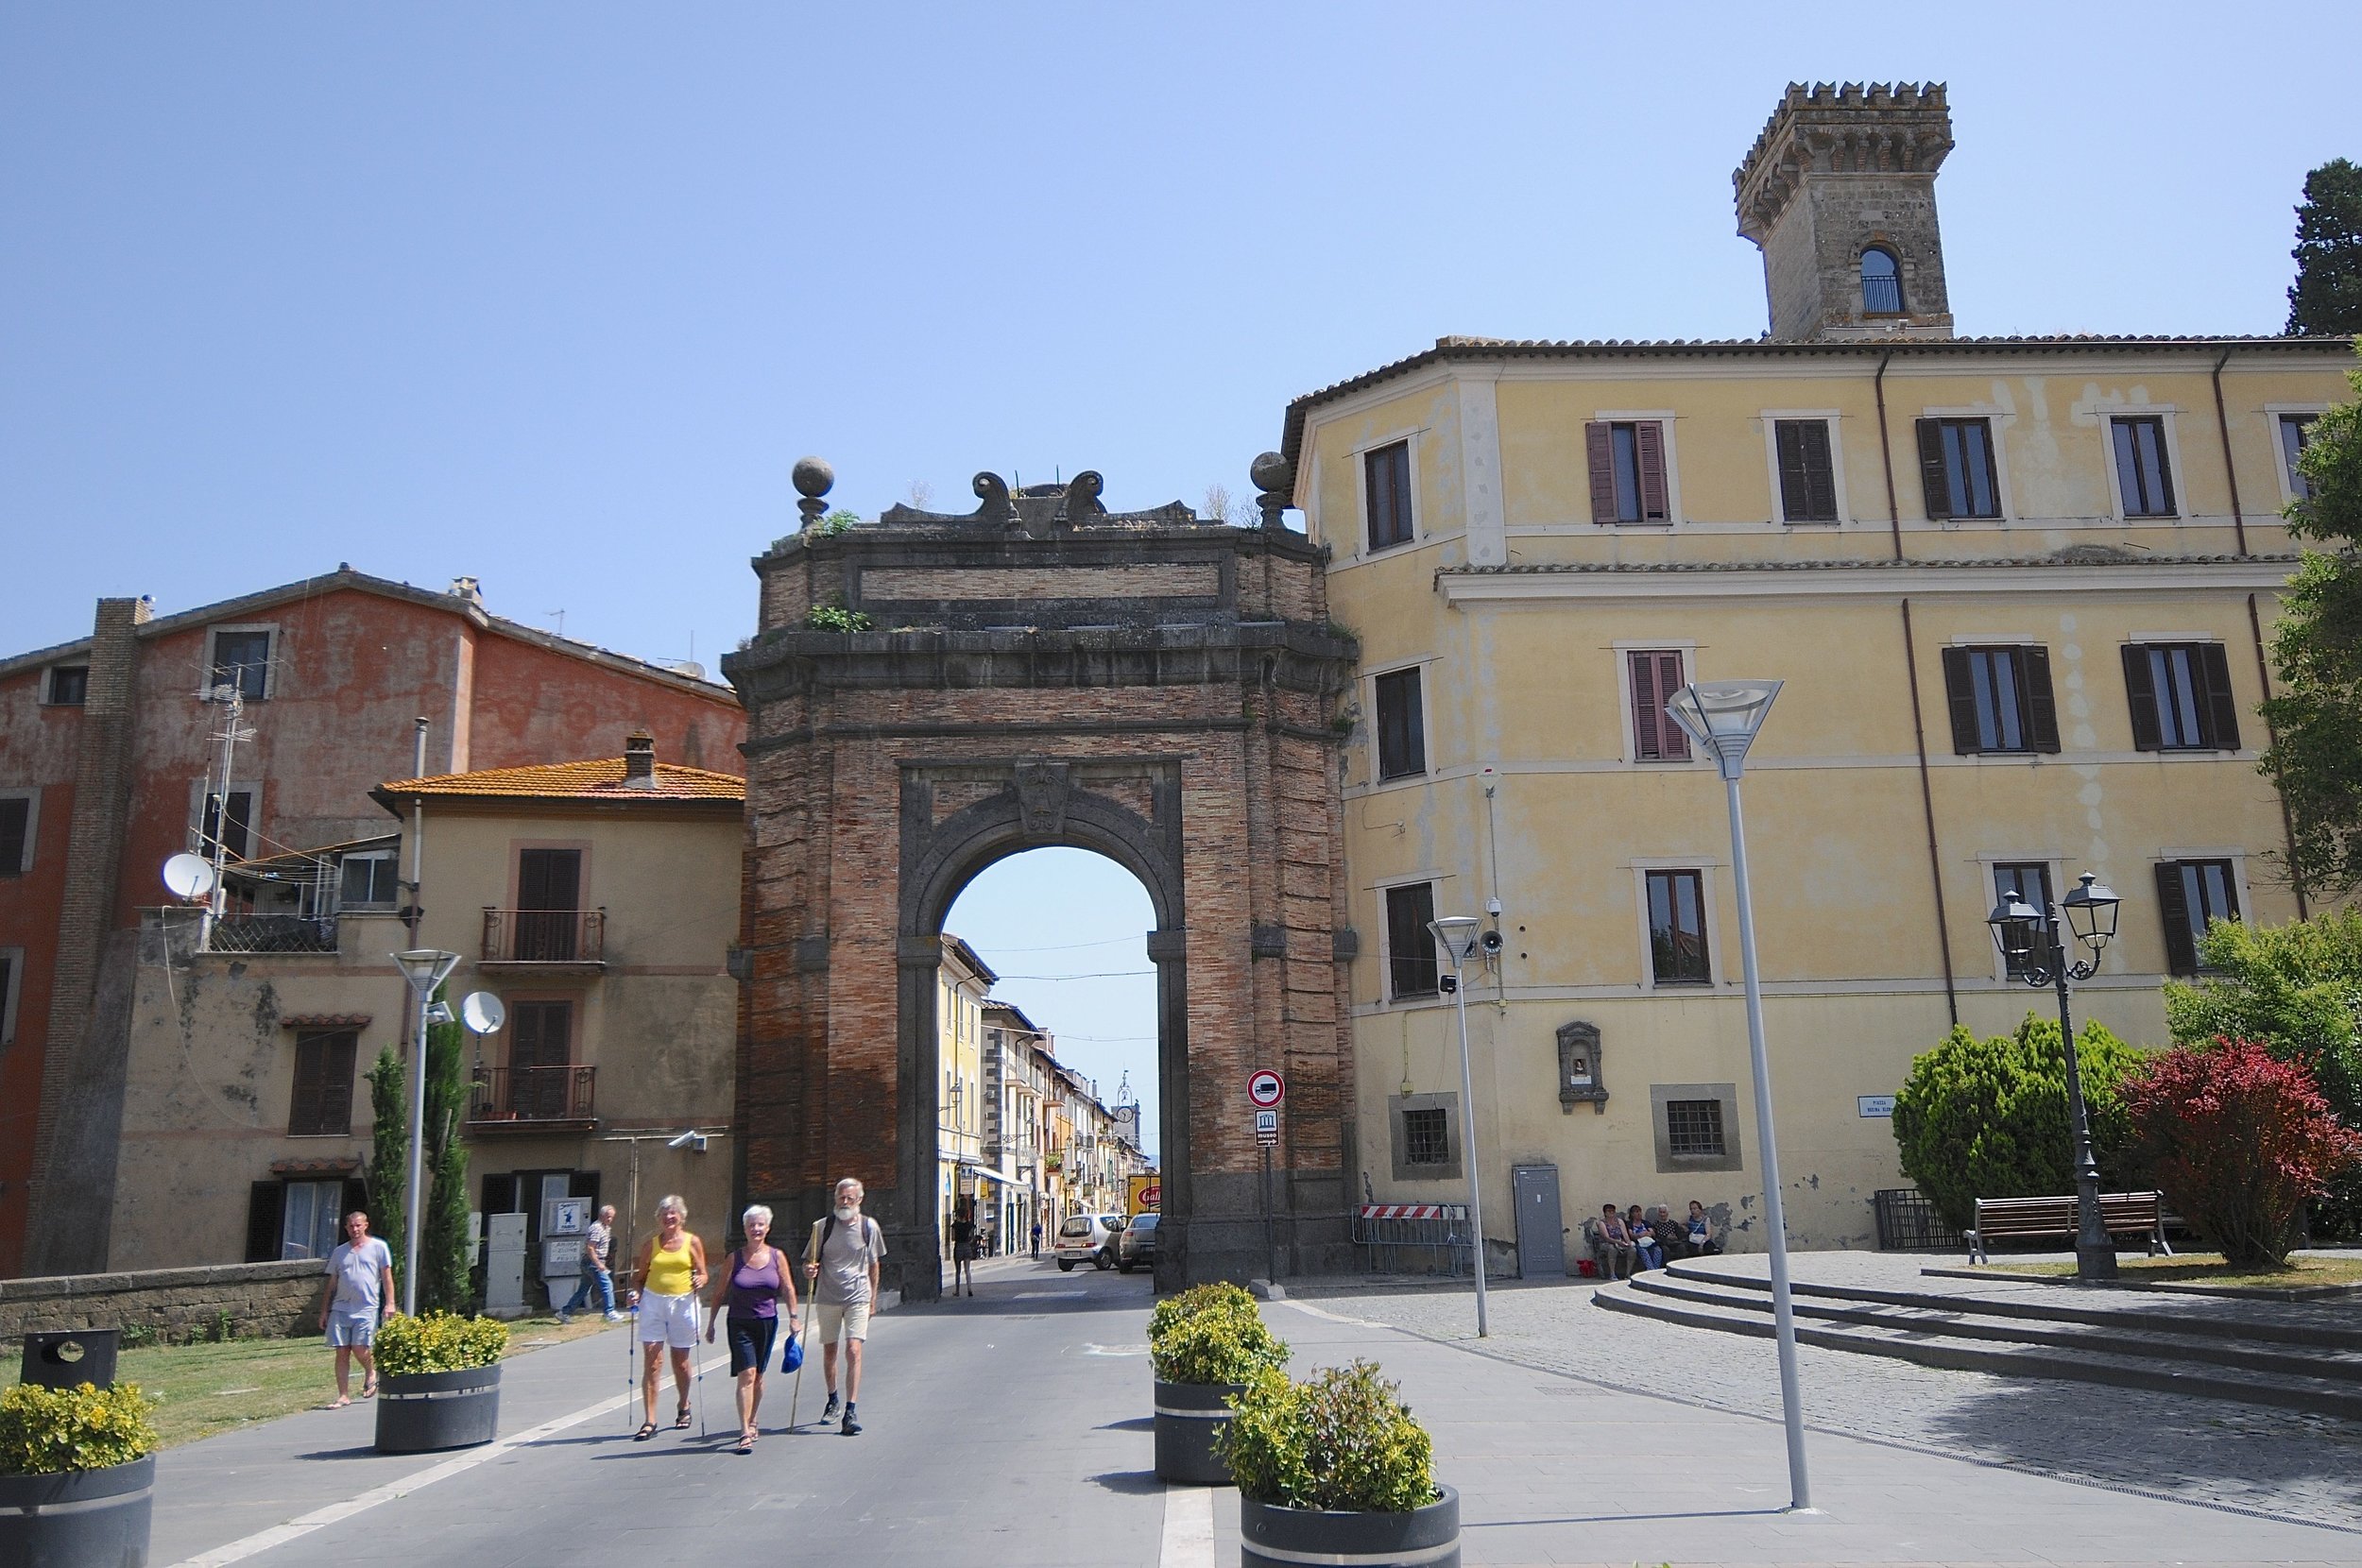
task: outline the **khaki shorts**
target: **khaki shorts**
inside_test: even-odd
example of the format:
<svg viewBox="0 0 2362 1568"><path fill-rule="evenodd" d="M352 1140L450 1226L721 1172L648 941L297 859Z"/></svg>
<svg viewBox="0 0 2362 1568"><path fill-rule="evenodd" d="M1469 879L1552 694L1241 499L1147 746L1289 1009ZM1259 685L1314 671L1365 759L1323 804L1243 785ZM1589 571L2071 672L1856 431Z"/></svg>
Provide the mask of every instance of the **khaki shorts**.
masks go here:
<svg viewBox="0 0 2362 1568"><path fill-rule="evenodd" d="M825 1346L836 1344L840 1337L865 1342L871 1304L865 1300L851 1304L813 1303L812 1309L814 1333L819 1343Z"/></svg>

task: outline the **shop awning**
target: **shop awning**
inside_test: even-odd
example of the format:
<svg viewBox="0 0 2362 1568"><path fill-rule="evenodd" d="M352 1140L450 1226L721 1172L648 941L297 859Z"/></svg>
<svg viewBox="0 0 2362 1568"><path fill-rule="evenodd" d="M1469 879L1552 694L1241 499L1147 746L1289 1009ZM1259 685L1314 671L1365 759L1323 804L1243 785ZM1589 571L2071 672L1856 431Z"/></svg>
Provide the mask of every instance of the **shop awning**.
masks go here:
<svg viewBox="0 0 2362 1568"><path fill-rule="evenodd" d="M993 1182L1001 1185L1022 1187L1029 1185L1013 1174L993 1168L975 1162L963 1162L962 1168L967 1174Z"/></svg>

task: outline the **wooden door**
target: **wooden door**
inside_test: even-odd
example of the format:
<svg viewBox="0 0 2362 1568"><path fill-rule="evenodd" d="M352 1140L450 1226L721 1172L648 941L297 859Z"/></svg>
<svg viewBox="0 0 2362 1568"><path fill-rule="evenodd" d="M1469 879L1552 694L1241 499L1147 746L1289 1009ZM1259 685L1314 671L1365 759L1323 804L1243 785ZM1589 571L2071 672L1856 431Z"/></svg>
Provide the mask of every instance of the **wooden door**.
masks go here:
<svg viewBox="0 0 2362 1568"><path fill-rule="evenodd" d="M554 1119L566 1116L570 1100L572 1005L571 1001L515 1001L511 1012L510 1079L507 1107L522 1119Z"/></svg>
<svg viewBox="0 0 2362 1568"><path fill-rule="evenodd" d="M516 958L535 962L568 962L576 958L582 852L575 849L526 849L520 851Z"/></svg>

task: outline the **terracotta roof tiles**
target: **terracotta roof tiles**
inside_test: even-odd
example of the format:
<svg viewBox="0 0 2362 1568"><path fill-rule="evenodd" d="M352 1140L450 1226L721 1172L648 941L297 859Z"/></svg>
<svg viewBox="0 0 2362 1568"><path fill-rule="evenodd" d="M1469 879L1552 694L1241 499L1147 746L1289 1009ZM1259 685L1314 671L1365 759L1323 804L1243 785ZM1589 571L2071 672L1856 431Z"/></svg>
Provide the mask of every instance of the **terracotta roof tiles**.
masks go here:
<svg viewBox="0 0 2362 1568"><path fill-rule="evenodd" d="M483 770L390 781L374 792L382 798L499 798L632 801L636 800L744 802L745 780L731 775L660 761L654 764L653 781L645 785L625 785L625 758L618 758Z"/></svg>

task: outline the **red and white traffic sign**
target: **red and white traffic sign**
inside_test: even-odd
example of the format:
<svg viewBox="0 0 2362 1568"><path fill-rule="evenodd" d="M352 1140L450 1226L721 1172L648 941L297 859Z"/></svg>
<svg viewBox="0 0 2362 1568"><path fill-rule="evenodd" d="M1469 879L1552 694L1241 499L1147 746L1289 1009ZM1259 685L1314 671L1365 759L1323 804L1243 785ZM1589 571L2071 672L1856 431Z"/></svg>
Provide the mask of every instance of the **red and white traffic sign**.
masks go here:
<svg viewBox="0 0 2362 1568"><path fill-rule="evenodd" d="M1279 1073L1267 1069L1259 1069L1251 1074L1248 1082L1248 1093L1251 1103L1258 1108L1270 1108L1278 1106L1284 1099L1284 1082Z"/></svg>

